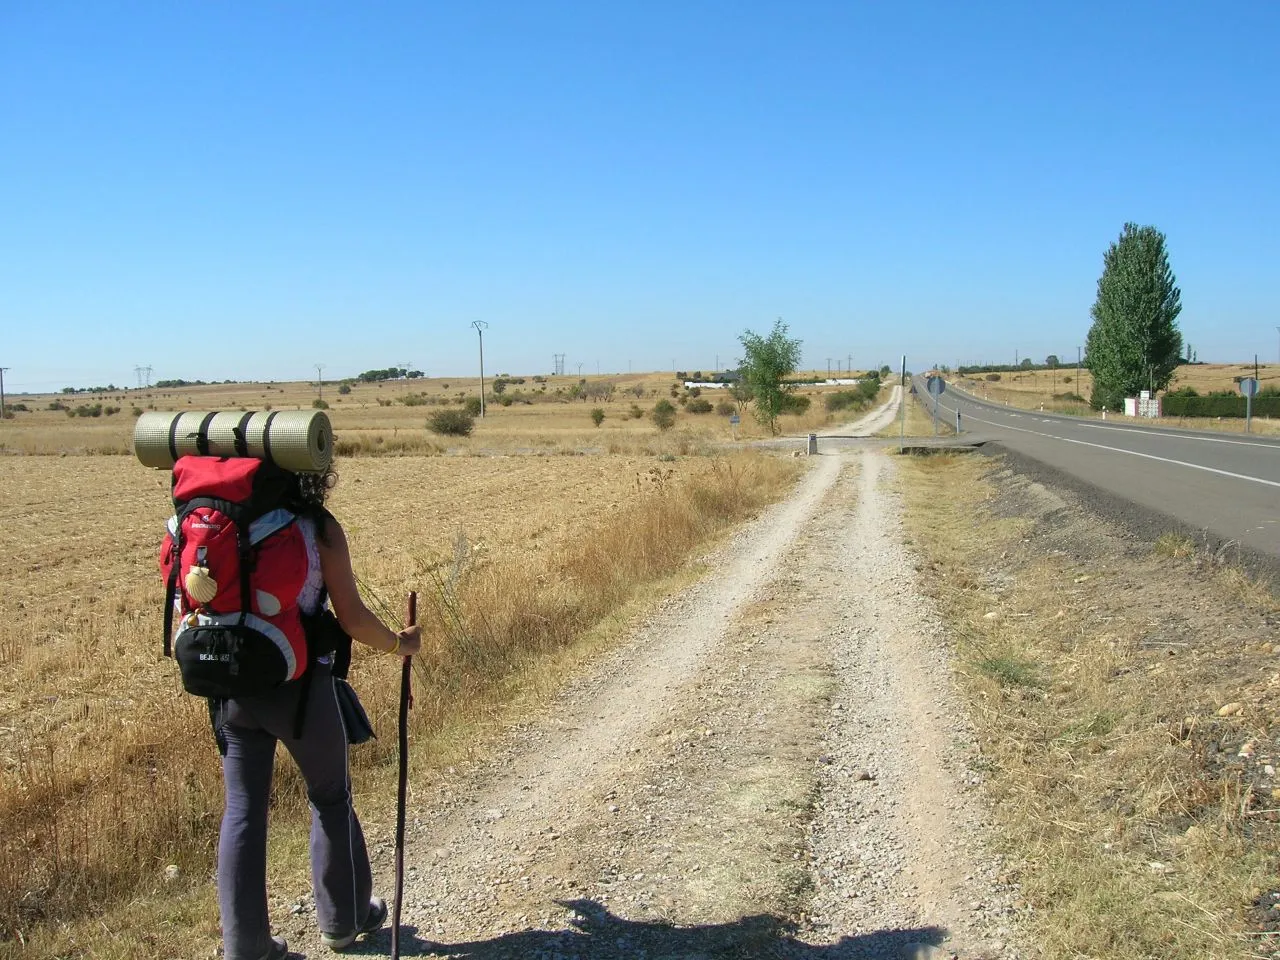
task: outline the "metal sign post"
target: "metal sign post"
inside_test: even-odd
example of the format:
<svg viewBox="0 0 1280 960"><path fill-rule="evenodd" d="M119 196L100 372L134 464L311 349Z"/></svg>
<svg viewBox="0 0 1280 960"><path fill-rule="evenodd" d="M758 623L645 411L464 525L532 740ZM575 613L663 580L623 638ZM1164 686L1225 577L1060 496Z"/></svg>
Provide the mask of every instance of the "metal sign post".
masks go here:
<svg viewBox="0 0 1280 960"><path fill-rule="evenodd" d="M945 380L940 376L935 375L929 377L926 384L927 391L933 398L933 429L935 438L938 432L938 406L939 398L945 390Z"/></svg>
<svg viewBox="0 0 1280 960"><path fill-rule="evenodd" d="M905 446L905 429L906 409L909 398L907 393L906 380L906 356L902 355L900 386L900 452L901 454Z"/></svg>
<svg viewBox="0 0 1280 960"><path fill-rule="evenodd" d="M737 428L740 423L740 417L736 412L730 416L729 420L731 427L732 436L735 441L738 439Z"/></svg>
<svg viewBox="0 0 1280 960"><path fill-rule="evenodd" d="M1246 398L1246 422L1245 433L1251 433L1251 416L1252 400L1258 390L1258 380L1255 378L1245 378L1240 381L1239 386L1241 392Z"/></svg>

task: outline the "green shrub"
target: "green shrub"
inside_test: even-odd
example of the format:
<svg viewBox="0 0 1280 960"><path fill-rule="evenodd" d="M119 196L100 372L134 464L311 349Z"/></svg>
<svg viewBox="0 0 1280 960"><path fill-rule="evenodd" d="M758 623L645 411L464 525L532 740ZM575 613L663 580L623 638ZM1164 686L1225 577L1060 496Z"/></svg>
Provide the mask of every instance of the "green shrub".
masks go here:
<svg viewBox="0 0 1280 960"><path fill-rule="evenodd" d="M829 413L849 409L858 410L866 405L865 397L857 390L842 390L826 394L824 398L824 406Z"/></svg>
<svg viewBox="0 0 1280 960"><path fill-rule="evenodd" d="M400 402L407 406L419 406L428 404L427 398L421 394L406 394L399 397Z"/></svg>
<svg viewBox="0 0 1280 960"><path fill-rule="evenodd" d="M662 399L657 402L651 411L650 416L656 426L663 431L670 429L674 425L676 418L676 408L668 399Z"/></svg>
<svg viewBox="0 0 1280 960"><path fill-rule="evenodd" d="M437 434L456 436L469 436L474 428L474 416L465 409L442 409L431 414L428 418L427 423L428 429Z"/></svg>
<svg viewBox="0 0 1280 960"><path fill-rule="evenodd" d="M329 409L328 401L318 398L312 402L312 408L320 410L325 410Z"/></svg>
<svg viewBox="0 0 1280 960"><path fill-rule="evenodd" d="M990 373L985 376L986 380L990 382L999 382L1001 379L1001 375L998 373Z"/></svg>
<svg viewBox="0 0 1280 960"><path fill-rule="evenodd" d="M1178 391L1166 395L1163 400L1162 411L1167 416L1245 418L1247 410L1247 401L1244 396L1225 392L1216 392L1206 396L1199 396ZM1266 396L1254 396L1251 413L1255 416L1280 416L1280 396L1271 394Z"/></svg>
<svg viewBox="0 0 1280 960"><path fill-rule="evenodd" d="M605 418L605 411L601 408L592 408L590 414L591 420L597 428L601 425Z"/></svg>
<svg viewBox="0 0 1280 960"><path fill-rule="evenodd" d="M799 415L807 412L811 404L810 397L792 393L783 395L780 413L794 415Z"/></svg>
<svg viewBox="0 0 1280 960"><path fill-rule="evenodd" d="M480 398L472 396L470 397L465 397L462 404L463 408L469 416L474 417L480 416L482 409L482 403Z"/></svg>
<svg viewBox="0 0 1280 960"><path fill-rule="evenodd" d="M736 411L736 405L729 401L721 400L715 406L715 413L721 416L732 416Z"/></svg>
<svg viewBox="0 0 1280 960"><path fill-rule="evenodd" d="M142 415L144 411L143 408L134 405L131 409L132 416L136 418Z"/></svg>
<svg viewBox="0 0 1280 960"><path fill-rule="evenodd" d="M30 412L28 407L25 403L20 402L14 403L6 404L6 409L8 413Z"/></svg>
<svg viewBox="0 0 1280 960"><path fill-rule="evenodd" d="M686 406L687 411L694 414L701 414L710 413L715 407L709 400L699 397L689 400Z"/></svg>
<svg viewBox="0 0 1280 960"><path fill-rule="evenodd" d="M349 395L351 392L351 385L344 383L338 387L338 393L341 395Z"/></svg>
<svg viewBox="0 0 1280 960"><path fill-rule="evenodd" d="M53 400L47 406L47 410L54 411L67 411L68 409L66 404L59 400Z"/></svg>
<svg viewBox="0 0 1280 960"><path fill-rule="evenodd" d="M642 419L644 416L644 411L637 404L632 404L629 411L631 418L636 419Z"/></svg>

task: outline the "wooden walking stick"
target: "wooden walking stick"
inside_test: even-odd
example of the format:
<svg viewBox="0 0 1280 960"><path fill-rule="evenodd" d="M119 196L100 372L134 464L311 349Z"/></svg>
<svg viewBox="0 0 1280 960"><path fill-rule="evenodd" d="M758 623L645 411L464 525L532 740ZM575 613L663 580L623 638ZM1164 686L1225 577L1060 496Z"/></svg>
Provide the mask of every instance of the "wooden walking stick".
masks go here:
<svg viewBox="0 0 1280 960"><path fill-rule="evenodd" d="M400 927L404 869L404 844L406 820L408 765L408 712L412 705L412 696L410 688L411 657L407 655L403 657L401 678L399 709L399 765L394 866L395 876L395 891L392 925L391 957L396 960L400 957ZM416 592L409 592L407 626L413 626L416 622Z"/></svg>

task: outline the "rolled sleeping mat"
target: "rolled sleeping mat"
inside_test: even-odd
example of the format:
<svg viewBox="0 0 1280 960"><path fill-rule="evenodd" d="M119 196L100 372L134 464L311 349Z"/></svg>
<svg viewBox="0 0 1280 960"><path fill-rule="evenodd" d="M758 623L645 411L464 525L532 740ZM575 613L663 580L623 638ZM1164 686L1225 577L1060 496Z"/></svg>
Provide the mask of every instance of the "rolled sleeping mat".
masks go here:
<svg viewBox="0 0 1280 960"><path fill-rule="evenodd" d="M285 469L297 472L323 472L331 464L333 444L332 427L324 411L233 412L145 412L137 420L134 435L135 453L142 464L156 468L171 468L179 457L186 455L249 457L267 460Z"/></svg>

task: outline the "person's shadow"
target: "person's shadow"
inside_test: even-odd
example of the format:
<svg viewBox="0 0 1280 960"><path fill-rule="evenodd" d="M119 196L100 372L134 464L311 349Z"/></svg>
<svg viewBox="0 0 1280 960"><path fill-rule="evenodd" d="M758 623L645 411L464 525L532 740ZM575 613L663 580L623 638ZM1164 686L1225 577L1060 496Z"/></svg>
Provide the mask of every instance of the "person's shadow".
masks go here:
<svg viewBox="0 0 1280 960"><path fill-rule="evenodd" d="M634 957L655 960L822 960L912 960L933 955L929 948L940 946L947 938L946 930L936 927L888 930L843 937L836 943L810 946L795 939L794 925L771 915L748 916L729 923L684 927L656 921L630 921L611 914L606 907L591 900L556 901L575 913L572 930L526 930L469 942L435 942L420 938L416 927L401 925L400 956L434 956L473 960L599 960ZM386 956L390 946L390 932L386 930L346 951L351 954Z"/></svg>

